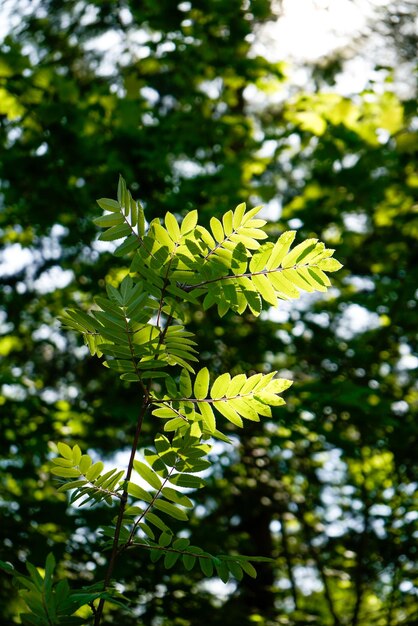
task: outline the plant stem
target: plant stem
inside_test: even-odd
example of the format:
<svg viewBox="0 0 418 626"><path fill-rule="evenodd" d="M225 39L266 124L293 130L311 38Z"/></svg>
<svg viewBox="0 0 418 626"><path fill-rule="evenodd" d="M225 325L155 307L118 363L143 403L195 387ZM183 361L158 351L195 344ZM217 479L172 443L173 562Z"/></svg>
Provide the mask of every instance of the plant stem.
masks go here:
<svg viewBox="0 0 418 626"><path fill-rule="evenodd" d="M104 581L104 591L108 588L116 562L118 554L118 550L119 538L122 526L123 519L128 497L127 485L130 480L133 468L133 464L138 445L139 438L141 433L144 418L149 406L149 399L145 396L138 416L134 438L131 449L130 457L125 480L126 484L120 500L119 509L113 541L111 553ZM94 618L94 626L99 626L101 621L104 605L106 600L101 597Z"/></svg>

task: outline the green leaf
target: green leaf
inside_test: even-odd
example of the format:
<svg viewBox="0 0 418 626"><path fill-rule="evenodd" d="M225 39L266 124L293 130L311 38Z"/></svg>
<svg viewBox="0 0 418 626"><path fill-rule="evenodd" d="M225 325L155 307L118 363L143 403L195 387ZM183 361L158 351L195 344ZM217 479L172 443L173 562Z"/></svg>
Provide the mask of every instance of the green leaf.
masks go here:
<svg viewBox="0 0 418 626"><path fill-rule="evenodd" d="M179 226L177 221L173 214L167 212L165 216L165 225L170 236L173 241L178 242L181 238L181 234Z"/></svg>
<svg viewBox="0 0 418 626"><path fill-rule="evenodd" d="M237 413L243 417L252 421L261 421L257 412L253 407L251 402L251 398L235 398L230 400L228 404L228 408L234 409Z"/></svg>
<svg viewBox="0 0 418 626"><path fill-rule="evenodd" d="M152 496L148 492L138 485L132 482L130 482L129 481L127 490L129 495L133 496L133 497L144 501L150 503L152 502Z"/></svg>
<svg viewBox="0 0 418 626"><path fill-rule="evenodd" d="M253 219L261 210L263 207L263 205L259 205L248 211L244 216L241 222L247 227L253 226L254 227L264 226L266 224L266 220L257 219Z"/></svg>
<svg viewBox="0 0 418 626"><path fill-rule="evenodd" d="M187 425L187 422L183 419L179 417L180 418L175 418L169 421L165 424L164 429L167 432L171 432L176 431L181 428Z"/></svg>
<svg viewBox="0 0 418 626"><path fill-rule="evenodd" d="M203 487L205 483L204 479L188 474L184 473L175 474L171 475L169 479L171 483L181 487L194 489Z"/></svg>
<svg viewBox="0 0 418 626"><path fill-rule="evenodd" d="M92 458L88 455L82 455L82 456L79 462L79 468L81 473L84 474L87 472L92 463Z"/></svg>
<svg viewBox="0 0 418 626"><path fill-rule="evenodd" d="M175 248L175 244L166 229L164 229L159 223L153 224L153 228L155 235L156 240L161 244L163 244L171 253Z"/></svg>
<svg viewBox="0 0 418 626"><path fill-rule="evenodd" d="M106 215L93 219L94 224L100 227L105 228L118 225L124 223L124 216L119 213L114 213Z"/></svg>
<svg viewBox="0 0 418 626"><path fill-rule="evenodd" d="M268 391L261 391L255 396L257 399L266 404L272 406L280 406L285 404L285 403L284 399L279 396L276 396L275 394L267 392Z"/></svg>
<svg viewBox="0 0 418 626"><path fill-rule="evenodd" d="M87 471L85 475L87 479L91 482L92 482L99 476L102 471L104 467L104 466L103 462L99 461L95 463L87 470Z"/></svg>
<svg viewBox="0 0 418 626"><path fill-rule="evenodd" d="M267 387L265 389L274 393L280 393L285 390L289 388L293 383L293 381L287 379L277 378L273 378L269 383Z"/></svg>
<svg viewBox="0 0 418 626"><path fill-rule="evenodd" d="M178 538L173 542L172 547L172 548L176 550L183 551L190 545L190 540L186 538Z"/></svg>
<svg viewBox="0 0 418 626"><path fill-rule="evenodd" d="M213 570L214 568L213 563L211 559L207 557L199 557L199 564L201 569L203 573L206 577L211 577L213 574Z"/></svg>
<svg viewBox="0 0 418 626"><path fill-rule="evenodd" d="M124 242L117 247L113 254L117 257L120 257L128 254L137 248L141 244L136 234L131 234Z"/></svg>
<svg viewBox="0 0 418 626"><path fill-rule="evenodd" d="M129 190L125 187L123 191L123 202L124 212L125 216L128 216L130 212L131 200L131 195Z"/></svg>
<svg viewBox="0 0 418 626"><path fill-rule="evenodd" d="M143 237L145 233L145 219L144 210L142 206L139 202L137 202L138 216L137 223L138 221L138 231L140 236Z"/></svg>
<svg viewBox="0 0 418 626"><path fill-rule="evenodd" d="M179 558L180 554L176 552L168 552L165 554L164 561L164 568L169 569L173 567Z"/></svg>
<svg viewBox="0 0 418 626"><path fill-rule="evenodd" d="M151 528L146 524L147 523L142 522L138 524L140 525L139 526L146 536L152 540L156 539L155 538L155 535Z"/></svg>
<svg viewBox="0 0 418 626"><path fill-rule="evenodd" d="M134 228L137 224L138 220L138 206L136 202L134 201L132 197L130 197L130 218L131 224Z"/></svg>
<svg viewBox="0 0 418 626"><path fill-rule="evenodd" d="M64 492L70 490L75 489L81 486L87 485L87 481L84 479L80 480L78 480L69 482L62 485L56 490L59 492Z"/></svg>
<svg viewBox="0 0 418 626"><path fill-rule="evenodd" d="M111 227L105 231L99 236L99 240L104 241L111 241L120 239L127 236L131 234L131 229L129 225L125 224L121 224L119 225Z"/></svg>
<svg viewBox="0 0 418 626"><path fill-rule="evenodd" d="M154 471L164 478L166 477L168 473L167 468L160 455L156 454L154 450L145 449L144 453L147 461Z"/></svg>
<svg viewBox="0 0 418 626"><path fill-rule="evenodd" d="M148 512L145 516L146 521L152 524L162 531L166 531L171 532L167 525L155 514L151 512Z"/></svg>
<svg viewBox="0 0 418 626"><path fill-rule="evenodd" d="M73 320L82 327L82 331L86 330L90 332L94 332L98 330L100 326L93 317L85 313L79 309L67 309L66 313L68 317L67 318L63 318L63 322L66 323Z"/></svg>
<svg viewBox="0 0 418 626"><path fill-rule="evenodd" d="M242 224L244 213L245 213L246 205L245 203L240 203L236 208L233 213L233 228L236 229Z"/></svg>
<svg viewBox="0 0 418 626"><path fill-rule="evenodd" d="M227 389L227 396L232 397L238 395L241 391L243 387L247 380L246 374L240 374L235 376L231 379L230 383Z"/></svg>
<svg viewBox="0 0 418 626"><path fill-rule="evenodd" d="M73 457L73 452L71 447L65 443L61 442L60 441L57 445L57 447L59 452L64 458L72 461Z"/></svg>
<svg viewBox="0 0 418 626"><path fill-rule="evenodd" d="M330 284L328 277L318 268L314 267L310 267L306 268L302 267L303 268L299 268L299 271L306 280L310 282L316 289L322 292L326 292L327 288Z"/></svg>
<svg viewBox="0 0 418 626"><path fill-rule="evenodd" d="M253 255L250 261L249 265L249 269L251 273L261 272L265 270L273 248L273 244L269 242L262 245ZM253 288L250 282L251 290Z"/></svg>
<svg viewBox="0 0 418 626"><path fill-rule="evenodd" d="M286 271L285 269L284 271L270 272L269 277L271 283L276 291L280 294L292 299L296 299L300 297L300 294L297 288L284 275Z"/></svg>
<svg viewBox="0 0 418 626"><path fill-rule="evenodd" d="M13 565L7 562L0 560L0 569L10 574L14 574L15 572Z"/></svg>
<svg viewBox="0 0 418 626"><path fill-rule="evenodd" d="M163 547L166 547L171 544L172 538L173 537L171 533L163 532L160 536L158 542L159 545Z"/></svg>
<svg viewBox="0 0 418 626"><path fill-rule="evenodd" d="M56 563L54 556L51 552L47 556L45 566L45 580L52 579Z"/></svg>
<svg viewBox="0 0 418 626"><path fill-rule="evenodd" d="M223 229L227 238L233 231L233 214L231 210L229 211L223 215L222 220Z"/></svg>
<svg viewBox="0 0 418 626"><path fill-rule="evenodd" d="M118 202L112 199L104 198L100 198L102 199L97 200L97 203L103 210L113 212L119 212L120 210L120 206Z"/></svg>
<svg viewBox="0 0 418 626"><path fill-rule="evenodd" d="M205 425L209 432L209 433L213 434L216 429L216 420L212 409L209 403L202 402L198 402L197 405L200 411Z"/></svg>
<svg viewBox="0 0 418 626"><path fill-rule="evenodd" d="M201 239L204 243L210 249L215 248L216 244L216 243L212 236L207 229L201 226L197 226L197 231L200 236Z"/></svg>
<svg viewBox="0 0 418 626"><path fill-rule="evenodd" d="M154 507L166 514L178 520L187 521L188 519L186 512L174 505L161 499L157 499L154 503Z"/></svg>
<svg viewBox="0 0 418 626"><path fill-rule="evenodd" d="M133 363L129 360L115 359L105 361L107 366L111 369L121 373L130 372L135 372L136 369Z"/></svg>
<svg viewBox="0 0 418 626"><path fill-rule="evenodd" d="M276 307L278 303L277 298L275 291L267 277L263 274L256 274L251 277L253 284L261 295L264 300Z"/></svg>
<svg viewBox="0 0 418 626"><path fill-rule="evenodd" d="M228 444L232 444L232 441L225 435L217 429L212 433L212 435L213 437L218 439L223 442Z"/></svg>
<svg viewBox="0 0 418 626"><path fill-rule="evenodd" d="M244 560L240 560L239 563L240 566L246 574L253 578L257 578L257 572L253 565L248 561Z"/></svg>
<svg viewBox="0 0 418 626"><path fill-rule="evenodd" d="M210 225L212 232L213 235L216 241L220 243L224 240L224 233L222 224L216 217L212 217L210 220Z"/></svg>
<svg viewBox="0 0 418 626"><path fill-rule="evenodd" d="M214 563L219 577L225 584L229 581L230 576L228 567L227 567L225 562L223 560L218 563Z"/></svg>
<svg viewBox="0 0 418 626"><path fill-rule="evenodd" d="M176 417L178 416L178 412L177 412L173 409L169 407L161 407L163 408L158 408L152 411L152 414L157 417L166 419L167 418L171 418Z"/></svg>
<svg viewBox="0 0 418 626"><path fill-rule="evenodd" d="M142 516L143 512L143 509L137 506L128 506L125 511L124 513L124 517L133 517ZM131 523L130 521L127 523Z"/></svg>
<svg viewBox="0 0 418 626"><path fill-rule="evenodd" d="M182 558L183 564L184 566L187 571L191 571L193 568L196 562L196 558L194 555L185 553L187 554L182 554Z"/></svg>
<svg viewBox="0 0 418 626"><path fill-rule="evenodd" d="M77 445L75 445L72 450L73 454L73 461L74 465L78 465L82 457L82 455L80 447Z"/></svg>
<svg viewBox="0 0 418 626"><path fill-rule="evenodd" d="M161 493L164 498L170 500L176 504L183 506L187 508L193 508L193 502L186 496L184 494L169 487L164 487Z"/></svg>
<svg viewBox="0 0 418 626"><path fill-rule="evenodd" d="M119 175L118 181L117 194L118 204L122 204L124 200L124 196L126 189L126 185L125 181L121 175Z"/></svg>
<svg viewBox="0 0 418 626"><path fill-rule="evenodd" d="M53 459L52 458L52 463L61 467L65 467L69 468L74 466L73 460L72 459L70 460L58 457Z"/></svg>
<svg viewBox="0 0 418 626"><path fill-rule="evenodd" d="M231 573L238 581L242 580L243 576L243 572L241 566L235 561L227 559L229 560L224 561L228 568Z"/></svg>
<svg viewBox="0 0 418 626"><path fill-rule="evenodd" d="M155 563L163 556L163 552L161 550L157 550L155 549L150 551L150 558L151 562Z"/></svg>
<svg viewBox="0 0 418 626"><path fill-rule="evenodd" d="M119 305L123 304L121 295L117 289L112 285L110 283L106 282L106 291L110 299Z"/></svg>
<svg viewBox="0 0 418 626"><path fill-rule="evenodd" d="M236 410L231 407L227 402L221 401L216 401L213 405L222 415L232 423L239 427L243 428L243 422Z"/></svg>
<svg viewBox="0 0 418 626"><path fill-rule="evenodd" d="M287 268L296 265L301 262L304 256L304 253L307 253L313 250L318 240L316 239L307 239L293 248L282 260L281 265L283 268Z"/></svg>
<svg viewBox="0 0 418 626"><path fill-rule="evenodd" d="M148 466L138 460L134 460L133 464L136 471L150 486L158 490L161 488L161 480L157 474Z"/></svg>
<svg viewBox="0 0 418 626"><path fill-rule="evenodd" d="M80 472L78 469L72 468L56 467L51 468L51 473L57 476L65 478L73 478L78 477L80 476Z"/></svg>
<svg viewBox="0 0 418 626"><path fill-rule="evenodd" d="M191 231L196 227L198 218L198 213L196 210L192 210L186 215L181 224L181 235L183 236Z"/></svg>
<svg viewBox="0 0 418 626"><path fill-rule="evenodd" d="M310 292L315 291L315 285L312 285L310 281L309 283L301 272L301 268L294 269L292 268L288 268L282 272L282 276L284 277L297 287L300 289Z"/></svg>
<svg viewBox="0 0 418 626"><path fill-rule="evenodd" d="M267 262L266 267L269 270L274 269L280 266L282 261L285 257L288 252L290 247L293 242L296 235L296 231L288 231L283 233L278 240L274 245L269 259Z"/></svg>
<svg viewBox="0 0 418 626"><path fill-rule="evenodd" d="M333 272L337 271L343 267L343 265L336 259L332 258L328 258L322 260L318 262L318 268L324 271Z"/></svg>
<svg viewBox="0 0 418 626"><path fill-rule="evenodd" d="M180 380L180 392L184 399L185 398L189 398L192 394L192 383L189 372L185 369L181 369Z"/></svg>
<svg viewBox="0 0 418 626"><path fill-rule="evenodd" d="M170 449L165 452L161 452L160 451L159 456L164 465L169 467L173 467L175 464L177 459L177 455L175 451L176 450Z"/></svg>
<svg viewBox="0 0 418 626"><path fill-rule="evenodd" d="M171 449L171 444L167 437L166 438L163 434L159 433L155 438L155 441L156 449L159 454L164 454L162 453L166 452Z"/></svg>
<svg viewBox="0 0 418 626"><path fill-rule="evenodd" d="M226 395L231 378L229 373L224 373L216 379L212 386L210 394L211 398L215 400L224 397Z"/></svg>
<svg viewBox="0 0 418 626"><path fill-rule="evenodd" d="M38 570L33 564L28 561L26 563L26 568L29 574L31 579L34 583L36 587L40 590L42 589L44 581L44 579L41 575Z"/></svg>
<svg viewBox="0 0 418 626"><path fill-rule="evenodd" d="M209 379L210 381L209 371L207 367L203 367L198 373L195 380L194 387L194 394L196 399L201 400L205 399L207 396L209 388Z"/></svg>

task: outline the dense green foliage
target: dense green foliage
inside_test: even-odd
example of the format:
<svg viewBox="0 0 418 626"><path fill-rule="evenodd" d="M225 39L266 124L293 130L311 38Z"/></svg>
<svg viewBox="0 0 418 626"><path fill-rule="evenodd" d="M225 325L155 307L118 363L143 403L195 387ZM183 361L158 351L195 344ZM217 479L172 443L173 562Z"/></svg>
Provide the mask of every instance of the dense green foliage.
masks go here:
<svg viewBox="0 0 418 626"><path fill-rule="evenodd" d="M227 587L228 596L218 601L197 571L172 570L161 579L159 567L127 551L123 566L114 573L137 612L126 624L144 623L183 626L200 622L203 613L208 625L262 623L407 626L416 623L416 462L417 434L416 343L417 190L415 100L400 100L391 89L389 67L375 69L388 80L352 97L338 95L331 85L287 98L269 98L287 87L284 64L271 64L251 51L251 39L259 24L272 16L270 4L260 0L243 9L241 2L142 3L82 2L45 0L38 16L29 11L0 46L1 240L16 266L2 273L1 362L1 558L23 570L27 558L41 568L53 547L59 576L86 586L103 577L105 563L94 547L93 530L112 519L102 507L67 508L65 494L58 497L50 473L49 441L64 440L116 465L114 449L127 450L136 419L137 396L132 387L101 366L71 334L60 329L57 318L76 301L82 309L104 290L103 276L117 289L127 271L105 248L94 244L95 197L114 195L113 184L121 171L138 198L143 198L149 221L169 211L177 217L198 208L204 228L239 201L268 205L266 232L275 240L286 230L298 230L298 241L317 238L334 249L346 269L336 273L332 289L318 301L312 295L271 311L266 303L257 321L250 307L239 318L233 309L219 321L214 309L191 308L185 321L197 338L201 364L218 375L279 371L280 377L295 379L286 404L253 430L250 422L244 431L227 424L234 450L221 448L206 488L193 495L200 504L192 518L190 540L212 554L240 552L274 557L274 564L260 564L258 576ZM6 576L0 590L2 624L15 624L22 607ZM120 33L121 46L111 64L91 41L109 30ZM143 428L144 446L152 446L155 420ZM115 612L108 608L105 623L119 623ZM249 101L251 93L263 98L263 107Z"/></svg>

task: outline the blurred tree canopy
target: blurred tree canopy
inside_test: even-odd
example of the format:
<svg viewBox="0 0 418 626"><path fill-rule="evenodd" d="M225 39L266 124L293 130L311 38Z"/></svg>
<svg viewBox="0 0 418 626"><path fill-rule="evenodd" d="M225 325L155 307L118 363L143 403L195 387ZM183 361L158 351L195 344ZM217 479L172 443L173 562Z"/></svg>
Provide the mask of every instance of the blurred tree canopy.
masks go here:
<svg viewBox="0 0 418 626"><path fill-rule="evenodd" d="M27 557L40 566L52 548L64 574L73 580L89 581L105 562L95 543L94 531L108 511L68 509L64 495L57 494L48 467L48 442L61 439L119 461L131 438L136 410L136 394L89 358L77 337L62 332L56 319L66 305L88 303L101 287L102 276L118 285L121 274L105 245L98 245L92 218L99 214L95 198L114 195L118 173L122 173L151 217L198 208L204 221L242 202L265 204L272 236L292 227L303 237L320 237L345 265L325 298L303 297L298 303L263 312L262 323L229 314L220 326L209 313L191 312L191 322L199 337L202 362L218 373L276 369L295 380L286 408L276 409L275 418L243 433L232 430L234 449L220 446L218 461L192 521L193 536L209 549L273 556L275 565L262 565L257 579L229 585L202 583L198 573L191 575L180 569L161 575L157 566L130 554L116 574L134 609L123 624L189 626L204 618L208 626L266 624L413 626L418 621L417 519L417 302L418 226L415 95L401 100L391 85L391 67L375 65L385 79L348 98L332 87L342 59L311 69L317 87L303 91L292 86L284 63L273 63L256 54L252 45L261 24L276 19L279 6L266 0L117 1L47 0L26 5L10 0L13 27L0 44L0 234L2 245L0 320L1 497L0 558L23 565ZM381 17L382 32L403 57L413 64L414 35L403 27L416 8L399 0ZM0 587L0 616L3 625L18 624L19 602L6 579ZM145 446L157 427L149 421L141 444ZM108 609L105 624L120 624L120 617Z"/></svg>

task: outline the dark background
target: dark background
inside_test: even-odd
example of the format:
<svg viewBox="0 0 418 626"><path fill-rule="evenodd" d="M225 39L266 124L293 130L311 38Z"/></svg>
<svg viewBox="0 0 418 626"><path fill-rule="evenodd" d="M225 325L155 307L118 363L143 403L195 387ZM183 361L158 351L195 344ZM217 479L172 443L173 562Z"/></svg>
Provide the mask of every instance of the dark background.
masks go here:
<svg viewBox="0 0 418 626"><path fill-rule="evenodd" d="M63 440L110 461L129 446L137 410L137 395L87 354L78 337L62 331L56 319L66 305L86 305L103 289L105 275L117 281L121 262L97 244L93 218L100 214L95 198L114 197L119 172L146 208L148 218L197 208L203 223L242 202L270 205L268 230L273 238L288 228L298 229L298 240L319 236L346 267L333 277L333 288L323 297L305 298L258 318L229 315L220 322L214 313L193 312L189 325L197 334L202 362L218 374L276 370L296 381L272 420L234 432L234 449L220 447L208 488L195 497L199 505L191 525L193 542L211 551L273 556L274 565L259 565L259 577L227 585L178 568L166 572L141 554L128 554L115 573L135 612L124 615L108 607L105 624L163 626L281 624L408 626L417 623L417 456L416 313L418 238L415 90L413 74L416 47L414 3L395 1L349 45L317 63L306 63L306 90L293 85L284 63L271 63L254 53L250 43L262 24L280 15L280 4L266 0L116 1L52 0L24 3L9 0L13 22L0 47L0 236L3 247L0 281L0 392L1 430L0 557L22 567L27 558L40 567L51 548L60 562L59 569L75 586L103 576L103 562L93 534L109 511L69 508L49 475L48 442ZM346 98L334 88L348 58L369 53L376 41L375 69L364 91ZM20 602L6 579L0 586L0 622L5 625L19 623ZM399 66L410 68L402 91L391 80ZM110 31L119 40L105 40L106 63L97 38ZM146 446L159 424L147 423L142 442ZM381 60L379 46L392 51L393 67ZM257 106L250 96L257 89Z"/></svg>

